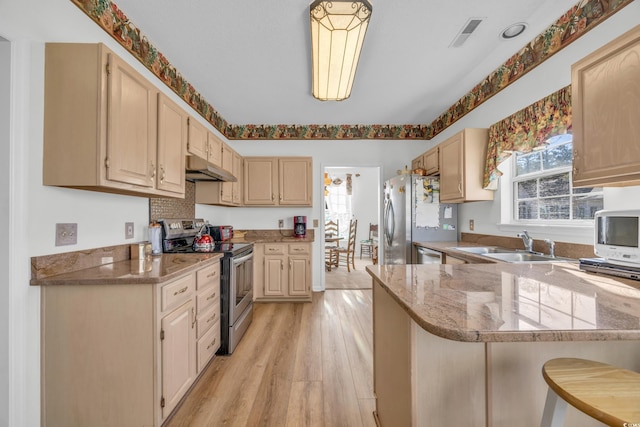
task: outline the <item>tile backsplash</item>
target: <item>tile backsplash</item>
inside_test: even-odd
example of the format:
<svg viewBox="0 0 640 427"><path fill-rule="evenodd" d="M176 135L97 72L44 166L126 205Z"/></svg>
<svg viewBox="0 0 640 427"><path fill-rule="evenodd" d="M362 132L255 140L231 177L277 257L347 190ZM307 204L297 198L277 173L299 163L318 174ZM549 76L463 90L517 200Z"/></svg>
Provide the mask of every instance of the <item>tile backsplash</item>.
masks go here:
<svg viewBox="0 0 640 427"><path fill-rule="evenodd" d="M149 198L149 221L156 221L162 218L195 218L195 183L187 181L185 187L185 199L165 198Z"/></svg>

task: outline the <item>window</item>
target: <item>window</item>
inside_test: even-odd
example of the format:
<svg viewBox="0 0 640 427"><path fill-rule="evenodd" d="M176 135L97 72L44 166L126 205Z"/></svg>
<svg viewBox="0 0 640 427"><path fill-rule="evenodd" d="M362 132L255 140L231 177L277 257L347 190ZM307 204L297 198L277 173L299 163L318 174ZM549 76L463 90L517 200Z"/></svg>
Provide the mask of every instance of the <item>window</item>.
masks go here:
<svg viewBox="0 0 640 427"><path fill-rule="evenodd" d="M514 154L512 182L513 188L513 220L530 223L555 221L559 223L570 221L584 221L593 219L596 211L603 208L603 195L602 188L573 188L572 181L572 140L570 134L557 136L548 140L548 144L544 149L525 154L519 153Z"/></svg>
<svg viewBox="0 0 640 427"><path fill-rule="evenodd" d="M328 187L328 194L325 198L325 220L328 221L330 220L338 222L340 228L339 233L342 235L348 235L349 222L352 217L351 196L347 194L346 185L345 181L338 184L333 184Z"/></svg>

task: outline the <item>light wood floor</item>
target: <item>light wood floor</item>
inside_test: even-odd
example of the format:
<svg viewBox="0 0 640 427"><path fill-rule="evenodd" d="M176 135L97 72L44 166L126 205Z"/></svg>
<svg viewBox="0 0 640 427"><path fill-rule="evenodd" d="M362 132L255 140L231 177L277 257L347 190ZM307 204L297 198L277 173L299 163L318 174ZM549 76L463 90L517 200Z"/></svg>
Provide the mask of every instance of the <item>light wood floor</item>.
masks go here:
<svg viewBox="0 0 640 427"><path fill-rule="evenodd" d="M254 305L254 321L238 346L231 356L216 356L177 412L164 427L235 426L375 426L372 375L372 303L370 290L328 290L313 294L313 303L262 303Z"/></svg>
<svg viewBox="0 0 640 427"><path fill-rule="evenodd" d="M367 265L373 265L372 259L365 256L361 261L357 255L354 260L355 269L351 269L349 273L346 267L342 265L339 267L334 267L329 271L325 270L325 289L371 289L372 285L371 276L367 273L365 269Z"/></svg>

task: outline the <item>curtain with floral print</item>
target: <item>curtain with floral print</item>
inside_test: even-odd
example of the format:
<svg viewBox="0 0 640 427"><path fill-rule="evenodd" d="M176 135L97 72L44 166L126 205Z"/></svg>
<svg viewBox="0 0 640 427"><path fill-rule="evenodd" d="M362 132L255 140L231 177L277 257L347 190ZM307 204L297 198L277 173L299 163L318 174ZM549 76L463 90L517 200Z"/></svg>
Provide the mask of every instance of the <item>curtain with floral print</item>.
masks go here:
<svg viewBox="0 0 640 427"><path fill-rule="evenodd" d="M502 174L496 167L505 160L514 152L528 153L537 148L542 148L550 137L561 134L571 133L572 122L571 107L571 84L502 120L490 126L489 131L489 138L483 182L484 189L497 190L498 179Z"/></svg>

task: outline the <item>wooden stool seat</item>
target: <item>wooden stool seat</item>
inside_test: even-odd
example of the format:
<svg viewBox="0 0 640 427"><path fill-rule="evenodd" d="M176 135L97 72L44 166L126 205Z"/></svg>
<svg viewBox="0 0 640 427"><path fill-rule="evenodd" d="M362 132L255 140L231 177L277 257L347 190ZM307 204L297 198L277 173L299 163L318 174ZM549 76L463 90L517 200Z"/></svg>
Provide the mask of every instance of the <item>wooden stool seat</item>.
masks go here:
<svg viewBox="0 0 640 427"><path fill-rule="evenodd" d="M558 427L562 425L567 403L593 418L610 426L640 425L640 373L624 369L604 363L574 358L559 358L550 360L543 365L542 372L543 376L549 387L541 427Z"/></svg>

